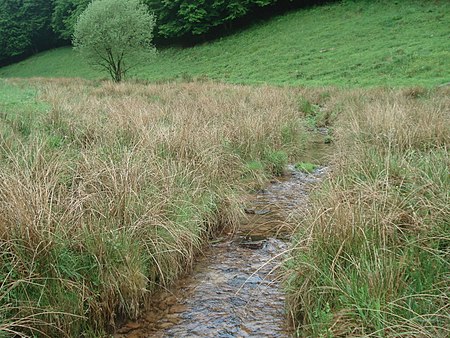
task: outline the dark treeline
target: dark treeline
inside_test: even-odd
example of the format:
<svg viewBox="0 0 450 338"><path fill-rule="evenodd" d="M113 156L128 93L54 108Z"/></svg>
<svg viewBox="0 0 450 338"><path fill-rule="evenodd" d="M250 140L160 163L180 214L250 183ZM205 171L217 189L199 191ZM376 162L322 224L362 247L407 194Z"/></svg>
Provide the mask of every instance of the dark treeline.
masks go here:
<svg viewBox="0 0 450 338"><path fill-rule="evenodd" d="M327 0L199 0L195 1L181 0L142 0L156 16L155 43L160 44L174 43L188 45L225 35L236 29L261 19L295 8L320 4ZM70 44L73 28L79 15L92 0L0 0L0 66L15 62L40 51L59 46Z"/></svg>
<svg viewBox="0 0 450 338"><path fill-rule="evenodd" d="M54 5L52 1L46 0L0 0L0 65L10 62L14 62L22 57L54 46L57 42L57 38L51 27L52 14L54 10Z"/></svg>

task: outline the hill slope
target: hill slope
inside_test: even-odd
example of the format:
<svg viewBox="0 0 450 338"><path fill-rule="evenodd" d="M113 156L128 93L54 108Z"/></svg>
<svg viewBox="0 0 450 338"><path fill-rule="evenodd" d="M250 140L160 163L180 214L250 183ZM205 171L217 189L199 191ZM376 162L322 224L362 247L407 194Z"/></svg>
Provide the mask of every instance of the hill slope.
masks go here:
<svg viewBox="0 0 450 338"><path fill-rule="evenodd" d="M387 85L393 86L414 85L432 86L450 82L450 55L449 42L450 2L445 0L439 1L423 1L407 0L394 2L382 0L376 2L366 1L346 2L297 11L257 25L231 36L190 48L169 48L160 51L157 56L146 65L135 69L131 76L154 81L178 78L205 77L236 83L270 83L274 84L362 86ZM91 69L69 48L61 48L40 54L17 64L0 69L0 77L68 77L101 78L107 75Z"/></svg>

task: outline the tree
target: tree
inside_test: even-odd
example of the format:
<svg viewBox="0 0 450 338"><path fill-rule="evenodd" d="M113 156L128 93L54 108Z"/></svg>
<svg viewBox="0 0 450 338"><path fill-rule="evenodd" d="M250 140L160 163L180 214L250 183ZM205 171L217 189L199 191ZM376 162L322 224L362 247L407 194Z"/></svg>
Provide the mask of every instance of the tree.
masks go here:
<svg viewBox="0 0 450 338"><path fill-rule="evenodd" d="M74 29L73 42L74 48L80 52L92 65L107 70L115 82L120 82L128 70L143 61L151 53L155 51L151 44L155 19L148 11L147 7L138 0L94 0L79 17Z"/></svg>
<svg viewBox="0 0 450 338"><path fill-rule="evenodd" d="M216 27L225 26L240 18L251 13L254 9L273 5L281 0L199 0L195 1L187 0L173 0L169 1L153 0L144 0L157 17L157 36L164 38L174 38L194 36L199 36L209 32Z"/></svg>
<svg viewBox="0 0 450 338"><path fill-rule="evenodd" d="M59 38L65 41L70 41L72 37L75 25L79 16L86 8L91 1L92 0L54 0L54 10L52 16L52 25L53 31L57 34Z"/></svg>

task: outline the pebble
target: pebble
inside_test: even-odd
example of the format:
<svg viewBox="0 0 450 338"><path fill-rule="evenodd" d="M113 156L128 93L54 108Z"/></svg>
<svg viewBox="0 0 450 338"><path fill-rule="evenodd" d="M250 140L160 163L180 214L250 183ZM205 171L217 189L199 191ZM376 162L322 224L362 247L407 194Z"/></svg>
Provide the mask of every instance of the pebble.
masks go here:
<svg viewBox="0 0 450 338"><path fill-rule="evenodd" d="M170 314L177 313L181 313L186 311L187 310L187 306L186 305L178 304L179 305L175 305L170 308L169 311Z"/></svg>
<svg viewBox="0 0 450 338"><path fill-rule="evenodd" d="M166 322L158 324L158 327L161 329L166 329L171 327L175 324L171 322Z"/></svg>

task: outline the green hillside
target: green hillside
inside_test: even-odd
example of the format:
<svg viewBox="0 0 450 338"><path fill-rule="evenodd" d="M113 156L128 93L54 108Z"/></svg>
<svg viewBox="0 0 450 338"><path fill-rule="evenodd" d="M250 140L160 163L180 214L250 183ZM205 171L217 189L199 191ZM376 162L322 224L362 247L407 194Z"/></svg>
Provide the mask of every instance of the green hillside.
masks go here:
<svg viewBox="0 0 450 338"><path fill-rule="evenodd" d="M416 85L433 86L450 82L450 1L417 1L413 0L383 1L350 1L293 12L253 26L231 36L190 48L171 48L160 50L157 56L142 67L133 70L132 77L154 81L178 78L206 77L236 83L264 83L298 85L314 85L364 86L385 85L393 86ZM22 62L0 69L0 77L65 77L102 78L108 75L93 70L69 48L61 48L37 55Z"/></svg>

